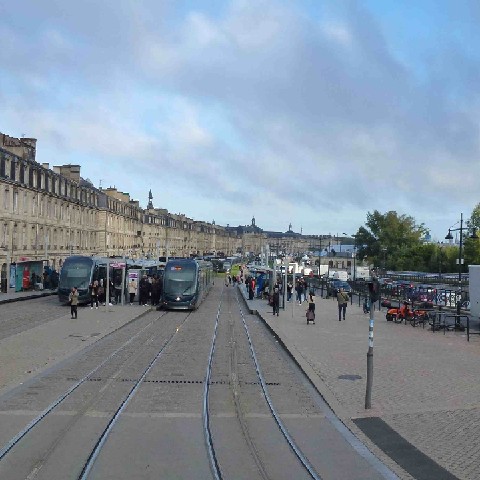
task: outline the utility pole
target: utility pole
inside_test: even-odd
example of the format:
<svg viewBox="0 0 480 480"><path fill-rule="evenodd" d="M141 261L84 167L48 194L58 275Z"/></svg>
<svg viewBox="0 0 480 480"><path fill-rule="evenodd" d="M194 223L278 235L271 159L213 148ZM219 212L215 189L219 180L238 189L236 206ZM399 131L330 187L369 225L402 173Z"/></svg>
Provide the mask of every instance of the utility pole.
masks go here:
<svg viewBox="0 0 480 480"><path fill-rule="evenodd" d="M372 281L368 283L368 287L370 296L370 308L369 331L369 346L367 354L367 376L365 400L365 409L371 409L371 401L373 382L373 349L374 311L374 306L379 296L379 287L378 280L372 278Z"/></svg>

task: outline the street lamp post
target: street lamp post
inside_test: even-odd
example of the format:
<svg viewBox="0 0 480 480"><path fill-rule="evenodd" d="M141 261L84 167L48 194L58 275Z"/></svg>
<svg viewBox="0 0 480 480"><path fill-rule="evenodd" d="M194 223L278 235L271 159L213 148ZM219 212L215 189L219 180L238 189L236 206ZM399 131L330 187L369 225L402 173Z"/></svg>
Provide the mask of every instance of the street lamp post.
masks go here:
<svg viewBox="0 0 480 480"><path fill-rule="evenodd" d="M381 249L383 253L383 274L386 275L386 255L387 249L388 248L384 247Z"/></svg>
<svg viewBox="0 0 480 480"><path fill-rule="evenodd" d="M441 282L442 274L442 265L443 247L443 242L437 242L438 252L439 271L439 279Z"/></svg>
<svg viewBox="0 0 480 480"><path fill-rule="evenodd" d="M319 265L318 268L318 273L320 279L321 273L321 258L322 244L322 240L321 235L319 235L318 260Z"/></svg>
<svg viewBox="0 0 480 480"><path fill-rule="evenodd" d="M456 307L457 311L457 315L460 315L461 306L462 286L462 265L463 261L462 257L463 239L463 231L465 230L469 231L469 227L463 227L463 213L461 213L460 223L460 227L456 228L452 228L455 224L448 229L448 233L445 238L447 240L453 240L452 231L459 231L460 233L459 247L458 270L458 280L459 284L460 298L457 302ZM476 229L474 228L471 236L469 237L472 238L477 239Z"/></svg>
<svg viewBox="0 0 480 480"><path fill-rule="evenodd" d="M353 271L353 281L355 285L356 279L356 246L357 248L356 241L356 237L355 235L354 241L353 258L354 262Z"/></svg>

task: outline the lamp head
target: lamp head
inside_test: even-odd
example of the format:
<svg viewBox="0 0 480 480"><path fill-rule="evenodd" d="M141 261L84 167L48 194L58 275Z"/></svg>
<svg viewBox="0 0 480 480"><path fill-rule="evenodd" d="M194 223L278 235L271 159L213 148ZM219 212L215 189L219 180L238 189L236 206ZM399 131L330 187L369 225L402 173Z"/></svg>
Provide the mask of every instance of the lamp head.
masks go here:
<svg viewBox="0 0 480 480"><path fill-rule="evenodd" d="M451 235L451 231L449 228L448 233L445 238L447 240L452 240L453 238L452 233Z"/></svg>
<svg viewBox="0 0 480 480"><path fill-rule="evenodd" d="M472 233L470 237L472 239L477 239L479 238L477 234L477 229L475 226L472 231Z"/></svg>

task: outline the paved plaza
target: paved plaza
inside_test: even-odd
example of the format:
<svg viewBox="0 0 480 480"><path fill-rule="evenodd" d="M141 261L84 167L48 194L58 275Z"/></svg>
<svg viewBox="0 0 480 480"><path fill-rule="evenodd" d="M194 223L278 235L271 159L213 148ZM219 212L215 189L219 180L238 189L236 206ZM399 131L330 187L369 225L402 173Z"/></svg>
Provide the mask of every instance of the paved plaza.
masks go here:
<svg viewBox="0 0 480 480"><path fill-rule="evenodd" d="M403 479L417 478L480 479L480 460L478 455L480 423L480 383L478 379L480 356L480 336L474 335L467 343L466 332L433 332L429 329L385 321L385 310L375 312L372 408L365 411L366 367L369 315L365 315L358 304L348 305L346 321L338 322L337 301L316 296L316 323L307 325L305 316L306 304L288 302L276 317L265 299L244 300L250 311L257 312L285 345L344 424ZM0 393L50 367L142 314L148 308L136 306L103 306L97 310L86 307L79 308L79 320L72 320L66 306L65 316L4 339L0 343L2 370L0 381ZM433 463L425 466L426 474L408 474L408 455L403 457L404 465L394 456L398 453L394 447L389 451L369 429L361 427L371 420L381 424L408 445L407 454L412 449L417 452L409 463L419 463L422 454ZM1 294L0 301L20 300L21 294ZM442 473L434 477L432 465ZM246 297L243 284L239 290Z"/></svg>

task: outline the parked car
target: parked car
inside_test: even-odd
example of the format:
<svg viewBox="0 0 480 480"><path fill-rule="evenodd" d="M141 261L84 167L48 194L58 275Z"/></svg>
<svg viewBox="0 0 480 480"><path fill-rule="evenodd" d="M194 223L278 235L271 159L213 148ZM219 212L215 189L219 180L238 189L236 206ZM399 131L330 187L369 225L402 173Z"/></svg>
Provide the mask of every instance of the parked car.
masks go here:
<svg viewBox="0 0 480 480"><path fill-rule="evenodd" d="M327 287L327 296L336 296L338 292L339 288L343 288L345 292L349 294L350 296L352 293L352 289L349 283L345 281L337 279L333 279L328 282Z"/></svg>

